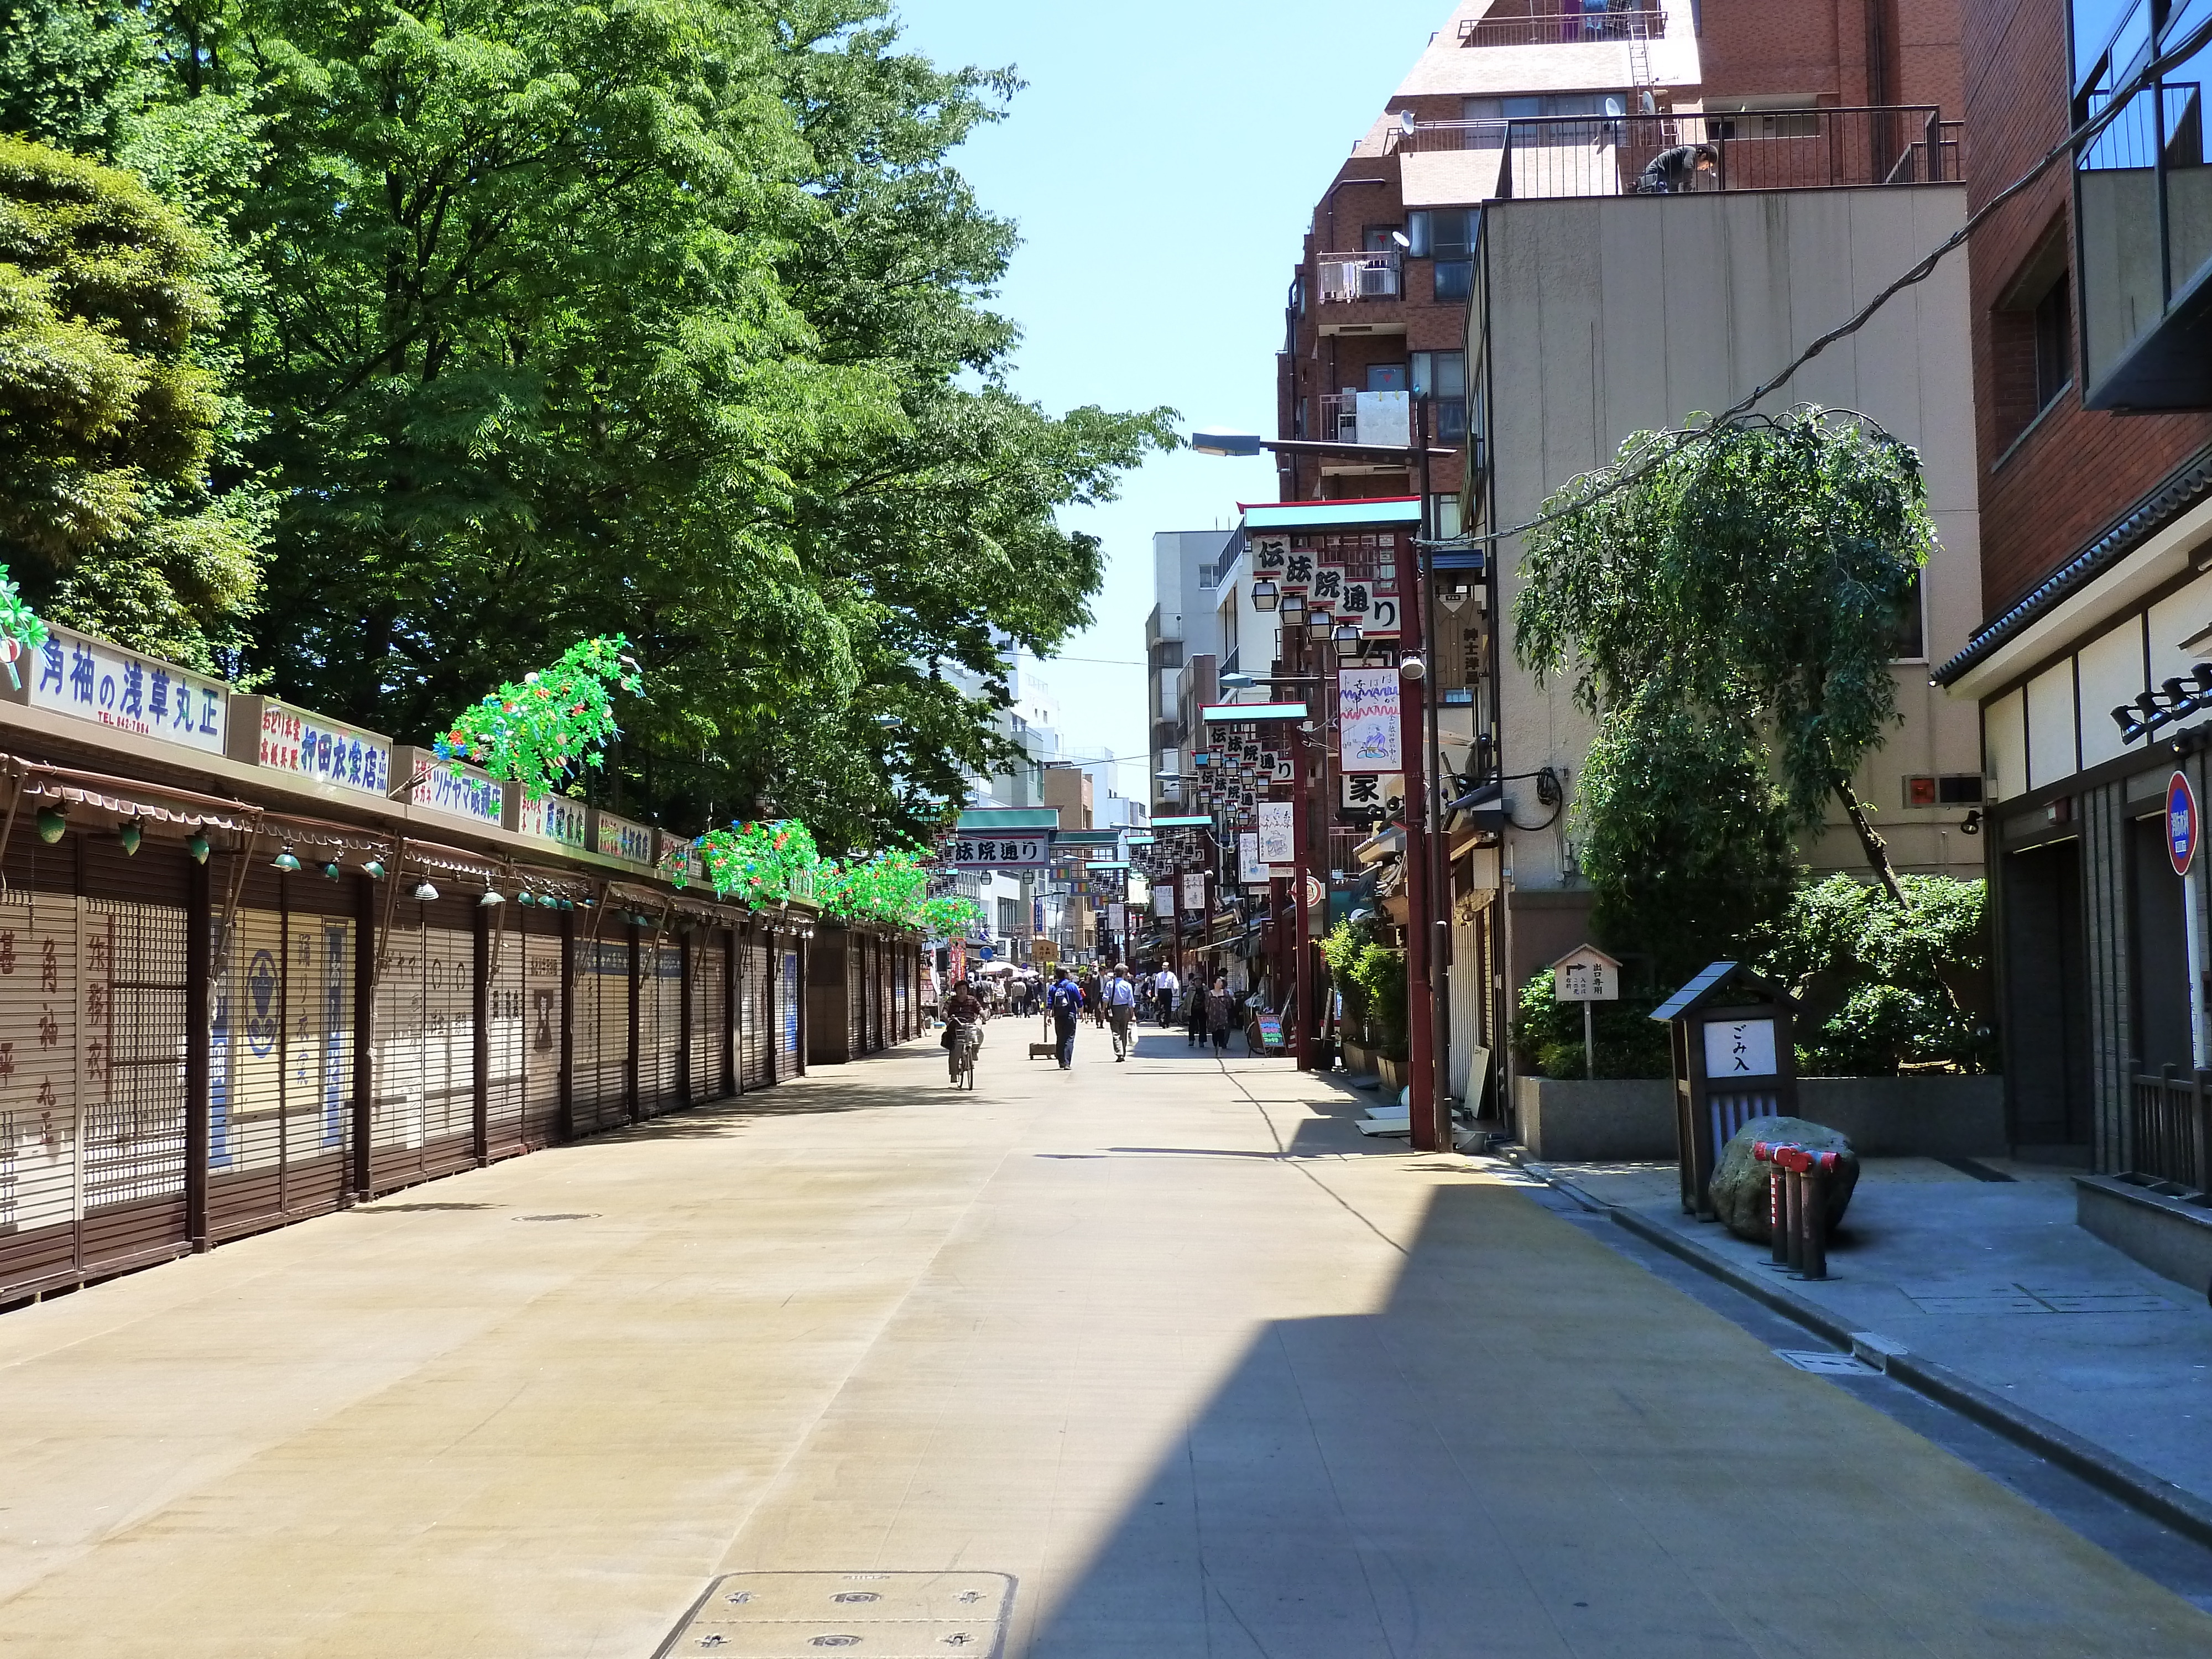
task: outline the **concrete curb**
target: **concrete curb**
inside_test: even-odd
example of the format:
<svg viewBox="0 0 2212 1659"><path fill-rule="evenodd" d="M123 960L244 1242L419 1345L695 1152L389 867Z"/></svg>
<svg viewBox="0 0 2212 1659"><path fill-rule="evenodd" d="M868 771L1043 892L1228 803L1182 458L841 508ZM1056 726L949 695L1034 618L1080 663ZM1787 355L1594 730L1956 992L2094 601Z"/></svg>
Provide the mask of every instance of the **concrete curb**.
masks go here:
<svg viewBox="0 0 2212 1659"><path fill-rule="evenodd" d="M1852 1331L1833 1314L1634 1211L1594 1196L1514 1147L1502 1149L1507 1159L1569 1197L1591 1213L1606 1215L1617 1225L1747 1296L1769 1309L1892 1376L1917 1392L2046 1459L2168 1528L2212 1548L2212 1504L1948 1368L1869 1333Z"/></svg>

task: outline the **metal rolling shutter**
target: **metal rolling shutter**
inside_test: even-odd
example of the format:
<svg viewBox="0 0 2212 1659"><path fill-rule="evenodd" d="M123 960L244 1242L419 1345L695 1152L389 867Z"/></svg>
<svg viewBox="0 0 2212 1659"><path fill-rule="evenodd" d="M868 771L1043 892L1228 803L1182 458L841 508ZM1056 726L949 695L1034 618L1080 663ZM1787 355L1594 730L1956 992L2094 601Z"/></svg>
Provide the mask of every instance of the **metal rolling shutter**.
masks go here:
<svg viewBox="0 0 2212 1659"><path fill-rule="evenodd" d="M381 945L381 968L376 988L370 1160L371 1190L382 1192L421 1177L426 1126L423 1103L424 977L423 971L423 927L418 916L405 914L418 908L404 902L398 907Z"/></svg>
<svg viewBox="0 0 2212 1659"><path fill-rule="evenodd" d="M641 1039L651 1064L641 1069L641 1097L649 1111L665 1111L681 1104L684 988L682 951L678 944L665 940L641 952L641 971L647 972L653 994L641 1013L641 1021L649 1019L652 1035L648 1042L641 1030Z"/></svg>
<svg viewBox="0 0 2212 1659"><path fill-rule="evenodd" d="M527 1022L525 923L531 913L513 905L502 906L485 930L485 959L487 966L486 1104L488 1153L495 1158L520 1152L532 1143L526 1124L526 1062Z"/></svg>
<svg viewBox="0 0 2212 1659"><path fill-rule="evenodd" d="M690 1037L688 1053L688 1094L694 1102L715 1099L723 1094L725 1044L728 1035L725 1026L727 933L720 927L699 930L691 944Z"/></svg>
<svg viewBox="0 0 2212 1659"><path fill-rule="evenodd" d="M766 939L749 933L741 939L738 1021L740 1086L747 1091L765 1086L772 1080L770 1039L775 1011L769 975L769 945Z"/></svg>
<svg viewBox="0 0 2212 1659"><path fill-rule="evenodd" d="M273 873L247 870L237 908L227 921L222 910L238 878L226 859L213 866L212 959L217 967L210 990L209 1189L209 1226L217 1239L275 1224L283 1215L284 969L287 959L281 891Z"/></svg>
<svg viewBox="0 0 2212 1659"><path fill-rule="evenodd" d="M860 937L848 933L845 940L845 1013L848 1037L848 1059L857 1058L866 1052L866 1012L862 942Z"/></svg>
<svg viewBox="0 0 2212 1659"><path fill-rule="evenodd" d="M521 947L524 1092L523 1137L526 1145L537 1148L552 1143L559 1133L562 1042L567 993L562 980L562 944L557 920L550 916L533 918L515 944Z"/></svg>
<svg viewBox="0 0 2212 1659"><path fill-rule="evenodd" d="M186 860L174 847L143 846L137 861L123 854L119 842L99 836L80 849L85 888L102 896L80 900L79 1060L85 1125L82 1259L90 1268L187 1248L185 1163L188 881Z"/></svg>
<svg viewBox="0 0 2212 1659"><path fill-rule="evenodd" d="M472 927L453 925L454 901L424 907L433 913L423 932L424 994L423 1057L424 1171L428 1174L445 1173L475 1162L475 943Z"/></svg>
<svg viewBox="0 0 2212 1659"><path fill-rule="evenodd" d="M78 1264L79 1136L76 1029L76 904L73 896L13 885L0 898L0 1133L8 1152L0 1173L0 1282L12 1291L27 1284L74 1273Z"/></svg>
<svg viewBox="0 0 2212 1659"><path fill-rule="evenodd" d="M775 1075L779 1079L797 1075L801 1068L800 1039L802 1011L805 986L800 952L795 948L785 947L777 951L775 960L780 963L781 994L777 999L777 1018L774 1038L776 1057Z"/></svg>
<svg viewBox="0 0 2212 1659"><path fill-rule="evenodd" d="M284 1006L282 1129L283 1212L291 1218L334 1210L343 1200L349 1175L347 1152L351 1121L357 926L354 919L355 878L337 883L305 874L284 878L286 963L281 990Z"/></svg>
<svg viewBox="0 0 2212 1659"><path fill-rule="evenodd" d="M574 1120L579 1133L612 1127L629 1121L624 1094L624 1069L629 1042L629 949L626 940L579 942L576 947L578 1030L574 1100Z"/></svg>

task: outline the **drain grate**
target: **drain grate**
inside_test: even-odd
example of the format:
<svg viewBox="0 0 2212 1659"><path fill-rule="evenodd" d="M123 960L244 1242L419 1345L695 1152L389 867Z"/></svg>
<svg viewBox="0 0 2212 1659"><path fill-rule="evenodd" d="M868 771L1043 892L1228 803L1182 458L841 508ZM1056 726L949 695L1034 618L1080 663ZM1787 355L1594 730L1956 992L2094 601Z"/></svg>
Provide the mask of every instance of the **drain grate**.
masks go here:
<svg viewBox="0 0 2212 1659"><path fill-rule="evenodd" d="M1010 1575L982 1572L741 1572L717 1578L658 1651L654 1659L709 1653L744 1659L816 1659L825 1651L842 1650L869 1659L998 1659L1016 1583Z"/></svg>
<svg viewBox="0 0 2212 1659"><path fill-rule="evenodd" d="M1922 1312L1935 1315L2032 1315L2078 1313L2157 1313L2179 1310L2177 1304L2138 1284L2104 1282L2053 1285L2005 1281L1937 1280L1901 1282L1897 1289Z"/></svg>
<svg viewBox="0 0 2212 1659"><path fill-rule="evenodd" d="M1869 1376L1880 1374L1875 1369L1850 1353L1823 1351L1792 1351L1773 1350L1777 1356L1797 1369L1814 1375L1834 1376Z"/></svg>
<svg viewBox="0 0 2212 1659"><path fill-rule="evenodd" d="M554 1212L515 1216L513 1219L523 1222L560 1222L579 1220L596 1218L598 1212Z"/></svg>

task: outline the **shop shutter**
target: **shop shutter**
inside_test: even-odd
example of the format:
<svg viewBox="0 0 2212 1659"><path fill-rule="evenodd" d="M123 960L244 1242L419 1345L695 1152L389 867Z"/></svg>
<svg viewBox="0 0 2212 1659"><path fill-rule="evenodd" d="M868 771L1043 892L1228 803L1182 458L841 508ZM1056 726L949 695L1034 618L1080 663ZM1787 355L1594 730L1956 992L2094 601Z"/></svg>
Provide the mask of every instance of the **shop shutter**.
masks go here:
<svg viewBox="0 0 2212 1659"><path fill-rule="evenodd" d="M641 1113L647 1116L680 1105L678 1091L682 1039L682 952L679 945L647 933L640 939L640 971L641 975L639 1097Z"/></svg>
<svg viewBox="0 0 2212 1659"><path fill-rule="evenodd" d="M414 906L401 904L382 943L381 969L376 986L369 1179L373 1191L383 1192L420 1178L424 1167L422 1154L426 1134L423 1051L425 1013L424 928L420 920L404 914Z"/></svg>
<svg viewBox="0 0 2212 1659"><path fill-rule="evenodd" d="M780 951L781 995L777 999L777 1020L774 1037L776 1053L775 1076L782 1079L798 1075L801 1068L800 1038L805 978L800 954L797 948L787 947Z"/></svg>
<svg viewBox="0 0 2212 1659"><path fill-rule="evenodd" d="M522 948L524 1107L523 1133L526 1145L538 1148L552 1143L559 1134L562 1040L567 997L562 977L562 942L555 917L534 920L518 943Z"/></svg>
<svg viewBox="0 0 2212 1659"><path fill-rule="evenodd" d="M349 1175L347 1152L352 1118L356 924L349 915L303 907L293 900L286 913L287 969L282 989L285 1009L283 1122L283 1211L293 1218L335 1210L344 1198ZM349 896L334 884L325 888L330 900L343 903ZM286 884L295 891L307 883L293 878Z"/></svg>
<svg viewBox="0 0 2212 1659"><path fill-rule="evenodd" d="M449 918L439 918L447 925L428 925L423 930L424 989L423 1052L424 1174L441 1174L475 1163L475 942L472 927L453 926Z"/></svg>
<svg viewBox="0 0 2212 1659"><path fill-rule="evenodd" d="M281 894L275 877L247 871L239 907L226 919L222 912L235 878L221 860L210 872L216 913L211 920L211 958L217 969L210 989L209 1195L209 1230L218 1240L277 1224L284 1213L284 971L288 958Z"/></svg>
<svg viewBox="0 0 2212 1659"><path fill-rule="evenodd" d="M866 1053L866 1008L862 941L859 936L848 933L845 936L845 1015L848 1041L848 1059L855 1059Z"/></svg>
<svg viewBox="0 0 2212 1659"><path fill-rule="evenodd" d="M74 1272L78 1265L79 1162L80 1135L76 1036L77 908L74 896L12 885L0 897L0 1133L7 1149L0 1183L0 1283L10 1291Z"/></svg>
<svg viewBox="0 0 2212 1659"><path fill-rule="evenodd" d="M696 1103L718 1098L723 1094L725 1046L727 1039L725 994L729 933L719 927L700 929L694 936L690 948L691 977L690 1000L691 1034L688 1052L688 1093Z"/></svg>
<svg viewBox="0 0 2212 1659"><path fill-rule="evenodd" d="M488 975L485 1005L488 1018L485 1054L488 1068L486 1082L487 1144L489 1157L498 1158L520 1152L531 1144L526 1128L526 1018L525 911L513 905L502 907L483 931Z"/></svg>
<svg viewBox="0 0 2212 1659"><path fill-rule="evenodd" d="M765 936L748 932L741 939L738 1024L740 1085L747 1091L765 1087L772 1079L770 1045L775 1010L769 974L769 942Z"/></svg>
<svg viewBox="0 0 2212 1659"><path fill-rule="evenodd" d="M629 946L626 940L579 942L576 947L578 1041L574 1100L574 1122L579 1133L614 1127L629 1121L624 1085L629 1040Z"/></svg>

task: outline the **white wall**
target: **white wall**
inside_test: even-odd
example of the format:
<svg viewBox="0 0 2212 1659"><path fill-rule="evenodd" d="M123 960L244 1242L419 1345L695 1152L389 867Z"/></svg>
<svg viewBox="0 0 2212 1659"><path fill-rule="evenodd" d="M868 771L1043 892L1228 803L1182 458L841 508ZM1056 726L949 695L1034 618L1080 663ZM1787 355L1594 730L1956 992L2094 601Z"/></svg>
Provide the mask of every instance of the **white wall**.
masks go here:
<svg viewBox="0 0 2212 1659"><path fill-rule="evenodd" d="M1692 412L1723 409L1855 310L1963 222L1963 191L1952 185L1499 203L1486 210L1490 425L1500 524L1533 517L1550 491L1610 458L1632 431L1680 425ZM1765 406L1778 411L1802 400L1863 410L1921 452L1940 545L1923 577L1927 659L1938 662L1959 648L1982 616L1965 261L1954 258L1887 305L1862 332L1827 349ZM1895 670L1902 726L1856 780L1900 867L1978 873L1981 851L1972 838L1952 834L1964 811L1904 807L1905 776L1983 770L1978 710L1929 686L1923 663ZM1510 616L1521 550L1509 543L1501 556L1501 591L1507 612L1501 694L1506 773L1560 768L1578 774L1592 732L1559 686L1540 689L1511 663ZM1560 884L1565 817L1549 831L1510 837L1516 889ZM1857 842L1839 817L1806 851L1815 867L1863 869ZM1531 787L1521 783L1508 793L1525 795L1520 821L1538 821Z"/></svg>

